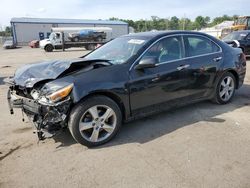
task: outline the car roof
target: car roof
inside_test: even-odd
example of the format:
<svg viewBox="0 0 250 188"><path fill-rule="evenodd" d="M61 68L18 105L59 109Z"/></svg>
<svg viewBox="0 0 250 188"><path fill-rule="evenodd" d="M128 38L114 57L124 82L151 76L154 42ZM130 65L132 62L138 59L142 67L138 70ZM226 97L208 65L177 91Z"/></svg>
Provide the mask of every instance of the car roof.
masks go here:
<svg viewBox="0 0 250 188"><path fill-rule="evenodd" d="M188 31L174 30L170 30L168 31L152 31L146 32L134 33L127 35L124 36L127 37L142 37L151 38L160 37L168 35L179 34L196 34L208 36L207 34L201 32L193 31Z"/></svg>

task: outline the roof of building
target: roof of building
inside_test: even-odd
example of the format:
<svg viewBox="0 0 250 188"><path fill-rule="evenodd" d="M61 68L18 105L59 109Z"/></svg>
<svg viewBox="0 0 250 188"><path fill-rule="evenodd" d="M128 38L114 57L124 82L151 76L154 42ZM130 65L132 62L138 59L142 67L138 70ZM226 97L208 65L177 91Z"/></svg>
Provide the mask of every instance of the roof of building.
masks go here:
<svg viewBox="0 0 250 188"><path fill-rule="evenodd" d="M75 19L66 19L48 18L32 18L24 17L21 17L17 18L12 18L10 22L13 23L43 23L60 24L95 24L112 25L128 25L127 23L122 21L116 20L93 20Z"/></svg>

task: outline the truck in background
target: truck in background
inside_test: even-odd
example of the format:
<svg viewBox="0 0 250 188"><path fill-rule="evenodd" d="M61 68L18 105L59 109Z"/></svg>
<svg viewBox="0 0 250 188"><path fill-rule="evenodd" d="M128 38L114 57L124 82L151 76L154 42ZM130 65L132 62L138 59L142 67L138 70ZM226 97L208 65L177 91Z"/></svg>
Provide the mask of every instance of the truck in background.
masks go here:
<svg viewBox="0 0 250 188"><path fill-rule="evenodd" d="M233 26L226 28L225 27L222 31L221 38L223 38L229 34L230 33L234 31L246 30L250 30L250 16L239 16L234 22Z"/></svg>
<svg viewBox="0 0 250 188"><path fill-rule="evenodd" d="M87 29L85 30L81 30L77 32L69 33L69 37L68 37L72 42L85 41L85 42L90 41L94 41L101 42L105 40L107 35L104 31L98 31Z"/></svg>
<svg viewBox="0 0 250 188"><path fill-rule="evenodd" d="M40 48L44 49L47 52L51 52L55 49L65 49L73 47L83 47L87 50L94 50L97 45L103 44L113 39L112 36L112 29L108 27L63 27L61 28L51 28L52 32L49 37L48 39L41 40L39 44Z"/></svg>

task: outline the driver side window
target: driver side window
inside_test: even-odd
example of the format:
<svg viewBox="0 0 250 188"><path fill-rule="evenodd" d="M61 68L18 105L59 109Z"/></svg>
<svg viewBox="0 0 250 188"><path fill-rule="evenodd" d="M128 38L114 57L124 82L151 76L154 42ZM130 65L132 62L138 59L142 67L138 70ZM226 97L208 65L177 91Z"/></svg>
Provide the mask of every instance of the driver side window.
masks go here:
<svg viewBox="0 0 250 188"><path fill-rule="evenodd" d="M144 54L143 58L155 58L159 64L160 63L176 60L183 58L182 57L182 42L181 37L177 36L175 37L170 37L163 39L159 41L155 44Z"/></svg>

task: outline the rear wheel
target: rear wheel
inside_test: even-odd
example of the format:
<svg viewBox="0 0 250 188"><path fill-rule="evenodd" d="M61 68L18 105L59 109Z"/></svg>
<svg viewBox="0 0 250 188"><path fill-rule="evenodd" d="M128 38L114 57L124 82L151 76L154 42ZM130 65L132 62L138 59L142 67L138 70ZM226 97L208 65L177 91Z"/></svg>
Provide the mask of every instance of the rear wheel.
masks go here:
<svg viewBox="0 0 250 188"><path fill-rule="evenodd" d="M45 51L48 52L52 52L54 48L53 47L51 44L45 46Z"/></svg>
<svg viewBox="0 0 250 188"><path fill-rule="evenodd" d="M75 37L74 39L73 37L73 42L78 42L79 41L79 37Z"/></svg>
<svg viewBox="0 0 250 188"><path fill-rule="evenodd" d="M69 125L69 129L72 135L77 142L81 144L85 145L89 147L93 146L97 146L106 143L116 135L122 123L122 117L120 109L116 103L108 97L102 96L94 96L82 102L73 108L70 116Z"/></svg>
<svg viewBox="0 0 250 188"><path fill-rule="evenodd" d="M98 36L96 39L97 42L102 42L102 40L103 40L101 36Z"/></svg>
<svg viewBox="0 0 250 188"><path fill-rule="evenodd" d="M219 104L224 104L229 103L232 99L235 93L236 85L236 81L235 77L232 73L228 72L224 74L220 80L217 86L215 95L214 100L216 102Z"/></svg>

